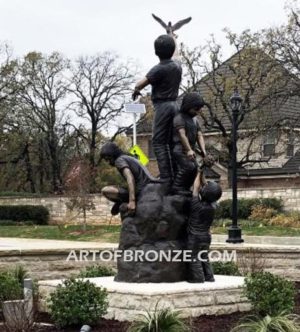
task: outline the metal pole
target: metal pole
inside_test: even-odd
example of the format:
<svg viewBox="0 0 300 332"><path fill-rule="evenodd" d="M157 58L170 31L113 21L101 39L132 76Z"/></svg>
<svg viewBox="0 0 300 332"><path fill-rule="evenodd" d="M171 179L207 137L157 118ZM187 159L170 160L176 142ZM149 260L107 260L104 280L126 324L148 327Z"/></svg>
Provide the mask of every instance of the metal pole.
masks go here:
<svg viewBox="0 0 300 332"><path fill-rule="evenodd" d="M237 123L239 110L237 107L233 107L232 112L233 117L232 130L232 158L231 169L232 191L232 224L230 228L229 226L228 233L228 238L225 242L234 243L241 243L245 241L241 237L242 235L241 230L238 225L238 211L237 188Z"/></svg>
<svg viewBox="0 0 300 332"><path fill-rule="evenodd" d="M237 127L236 129L237 123L238 112L237 110L233 110L233 121L232 142L232 227L237 227L237 207L238 209L237 203L238 205L237 198L237 165L236 161L237 157Z"/></svg>
<svg viewBox="0 0 300 332"><path fill-rule="evenodd" d="M133 145L136 145L137 141L136 134L136 113L133 113Z"/></svg>

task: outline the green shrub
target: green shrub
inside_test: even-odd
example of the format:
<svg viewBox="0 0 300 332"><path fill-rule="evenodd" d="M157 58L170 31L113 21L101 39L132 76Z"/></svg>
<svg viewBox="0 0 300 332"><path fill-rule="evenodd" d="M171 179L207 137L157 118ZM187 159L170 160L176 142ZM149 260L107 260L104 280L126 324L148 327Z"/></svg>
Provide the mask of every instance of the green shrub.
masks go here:
<svg viewBox="0 0 300 332"><path fill-rule="evenodd" d="M263 318L259 317L261 316L248 317L241 323L237 326L232 329L231 332L258 332L256 331L263 332L300 332L300 323L299 316L295 315L280 315L272 317L268 315Z"/></svg>
<svg viewBox="0 0 300 332"><path fill-rule="evenodd" d="M79 279L77 280L72 278L66 280L60 285L56 289L50 296L49 304L50 314L53 320L59 327L74 326L85 324L91 325L97 322L101 316L105 314L108 306L106 289L100 287L96 287L93 283Z"/></svg>
<svg viewBox="0 0 300 332"><path fill-rule="evenodd" d="M11 274L16 278L21 286L22 288L24 284L24 279L28 277L28 273L26 269L21 265L16 265L14 269L12 271L11 269Z"/></svg>
<svg viewBox="0 0 300 332"><path fill-rule="evenodd" d="M281 212L283 208L282 200L275 198L259 198L255 199L238 199L238 218L245 219L249 217L254 206L264 205L267 208L272 208L277 212ZM216 213L216 218L219 219L223 218L224 219L228 218L232 218L232 199L228 199L220 202L217 208Z"/></svg>
<svg viewBox="0 0 300 332"><path fill-rule="evenodd" d="M254 310L258 313L263 316L268 315L273 316L280 315L283 313L287 314L291 313L294 307L294 300L296 292L293 282L287 280L281 277L272 274L268 272L257 272L248 277L246 277L245 282L246 287L245 294L250 301L253 306Z"/></svg>
<svg viewBox="0 0 300 332"><path fill-rule="evenodd" d="M37 224L47 224L47 223L49 219L49 212L47 208L43 206L25 205L17 205L15 206L0 206L0 220L9 220L21 222L28 221L33 221Z"/></svg>
<svg viewBox="0 0 300 332"><path fill-rule="evenodd" d="M173 312L170 308L162 309L158 309L158 304L156 304L154 312L146 311L146 313L141 315L139 319L138 319L129 327L128 332L161 332L159 331L168 332L187 332L191 330L186 324L179 316L179 312Z"/></svg>
<svg viewBox="0 0 300 332"><path fill-rule="evenodd" d="M0 272L0 302L8 300L22 299L23 297L23 290L24 280L28 275L27 270L23 268L24 267L20 265L16 265L13 269L11 269Z"/></svg>
<svg viewBox="0 0 300 332"><path fill-rule="evenodd" d="M215 262L211 262L214 273L214 274L223 275L240 276L241 274L239 271L237 264L234 262L228 261L230 262L223 262L217 261Z"/></svg>
<svg viewBox="0 0 300 332"><path fill-rule="evenodd" d="M257 200L247 199L241 199L239 200L238 201L238 217L242 219L247 219L249 215L250 217L252 205L258 205L258 204ZM230 199L226 199L228 200L221 201L216 211L216 218L232 218L232 200Z"/></svg>
<svg viewBox="0 0 300 332"><path fill-rule="evenodd" d="M23 289L19 281L12 273L8 271L3 271L5 272L0 272L0 302L11 300L15 300L24 298L23 297Z"/></svg>
<svg viewBox="0 0 300 332"><path fill-rule="evenodd" d="M115 276L116 274L116 272L111 268L106 266L96 265L92 265L94 266L89 266L80 272L78 277L83 278L91 278L109 276Z"/></svg>
<svg viewBox="0 0 300 332"><path fill-rule="evenodd" d="M269 208L271 208L277 211L278 212L282 212L283 210L283 201L281 199L275 198L262 198L260 204Z"/></svg>
<svg viewBox="0 0 300 332"><path fill-rule="evenodd" d="M20 222L11 220L0 220L0 226L19 226L20 224Z"/></svg>
<svg viewBox="0 0 300 332"><path fill-rule="evenodd" d="M215 219L230 219L231 213L231 207L232 201L231 199L228 199L218 202L215 214Z"/></svg>

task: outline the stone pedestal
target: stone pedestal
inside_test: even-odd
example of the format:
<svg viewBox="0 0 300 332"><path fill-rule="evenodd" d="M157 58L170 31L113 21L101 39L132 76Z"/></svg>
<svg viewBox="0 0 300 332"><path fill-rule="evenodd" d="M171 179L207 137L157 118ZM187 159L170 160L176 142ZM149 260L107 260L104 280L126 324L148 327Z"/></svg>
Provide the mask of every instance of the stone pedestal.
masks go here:
<svg viewBox="0 0 300 332"><path fill-rule="evenodd" d="M170 196L166 195L166 187L161 184L149 184L143 190L138 200L136 213L134 217L130 217L122 215L122 227L120 237L119 250L135 253L140 252L144 253L141 259L126 259L125 254L117 261L118 273L115 279L116 281L131 282L174 282L186 280L185 270L187 265L181 260L175 261L176 252L181 251L185 248L185 236L189 207L189 199L183 196L176 195ZM167 255L172 254L165 259L155 259L157 253L158 257L162 251ZM148 257L146 252L150 252Z"/></svg>
<svg viewBox="0 0 300 332"><path fill-rule="evenodd" d="M228 314L240 311L248 311L252 308L246 298L242 296L244 281L244 277L223 276L217 275L215 282L209 283L209 282L198 284L185 282L167 283L134 283L114 282L113 277L89 278L89 280L98 286L105 287L108 293L109 308L105 318L110 319L115 319L121 321L132 321L136 319L138 314L145 313L145 310L153 311L158 302L158 308L166 307L175 310L180 310L182 317L196 317L202 315L215 315ZM46 305L46 300L49 296L61 282L61 280L39 281L39 310L44 312L49 310Z"/></svg>

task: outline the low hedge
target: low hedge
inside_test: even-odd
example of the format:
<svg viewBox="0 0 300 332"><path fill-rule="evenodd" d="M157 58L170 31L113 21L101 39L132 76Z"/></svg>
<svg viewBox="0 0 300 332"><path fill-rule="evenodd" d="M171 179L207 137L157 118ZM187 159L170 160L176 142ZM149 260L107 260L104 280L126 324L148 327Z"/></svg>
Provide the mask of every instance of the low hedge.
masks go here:
<svg viewBox="0 0 300 332"><path fill-rule="evenodd" d="M241 276L241 274L236 263L232 261L225 262L219 261L214 261L216 262L211 262L214 274L221 275L237 276Z"/></svg>
<svg viewBox="0 0 300 332"><path fill-rule="evenodd" d="M251 214L252 208L255 206L263 206L274 209L277 212L281 212L283 209L283 203L281 199L273 198L257 198L253 199L238 199L238 218L244 219L248 219ZM224 218L222 219L232 218L232 199L228 199L220 202L218 207L216 211L216 218L219 219Z"/></svg>
<svg viewBox="0 0 300 332"><path fill-rule="evenodd" d="M30 221L33 223L43 225L47 224L49 219L49 212L47 208L43 206L37 205L17 205L13 206L0 206L0 220L5 220L5 221L9 220L19 222L23 222Z"/></svg>

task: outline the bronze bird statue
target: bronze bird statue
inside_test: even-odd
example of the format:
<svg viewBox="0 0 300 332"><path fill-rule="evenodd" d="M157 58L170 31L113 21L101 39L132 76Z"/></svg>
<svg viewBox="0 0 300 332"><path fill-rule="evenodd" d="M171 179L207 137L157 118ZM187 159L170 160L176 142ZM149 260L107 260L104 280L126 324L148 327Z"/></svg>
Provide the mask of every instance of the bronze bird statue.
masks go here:
<svg viewBox="0 0 300 332"><path fill-rule="evenodd" d="M174 32L175 31L179 29L184 25L190 22L192 18L190 17L187 18L179 21L173 25L172 25L171 21L170 23L169 21L167 25L163 20L156 16L157 15L152 14L153 18L163 26L166 30L167 34L173 34Z"/></svg>

